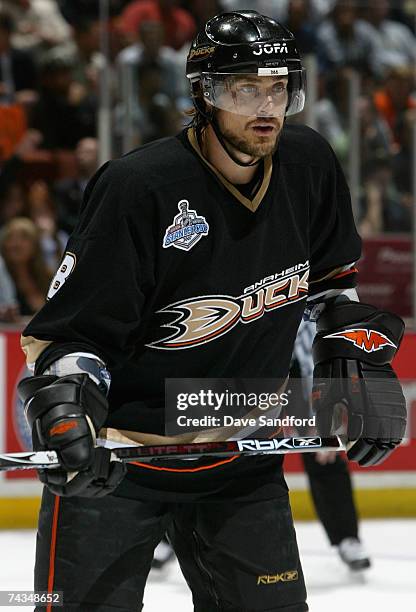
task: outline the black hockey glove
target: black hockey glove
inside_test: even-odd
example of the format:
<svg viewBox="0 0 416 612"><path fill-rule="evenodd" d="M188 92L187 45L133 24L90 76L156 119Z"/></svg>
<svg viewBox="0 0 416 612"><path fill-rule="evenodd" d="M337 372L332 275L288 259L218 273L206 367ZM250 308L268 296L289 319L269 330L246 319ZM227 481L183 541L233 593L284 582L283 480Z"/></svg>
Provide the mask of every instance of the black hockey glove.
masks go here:
<svg viewBox="0 0 416 612"><path fill-rule="evenodd" d="M314 370L313 407L316 415L318 430L322 436L329 436L334 427L335 407L342 403L346 407L348 415L347 439L354 442L348 453L348 458L364 466L376 465L384 461L401 442L405 434L406 422L406 404L400 384L390 364L400 344L404 331L404 322L392 313L379 311L372 306L355 302L329 304L318 320L316 337L313 344Z"/></svg>
<svg viewBox="0 0 416 612"><path fill-rule="evenodd" d="M120 461L113 461L109 449L95 447L97 433L106 420L108 409L107 400L87 374L75 374L62 377L50 376L37 376L24 379L18 384L18 391L24 403L26 417L32 432L33 451L56 450L62 466L58 469L38 470L39 478L55 495L94 497L106 495L116 488L125 474L125 467Z"/></svg>

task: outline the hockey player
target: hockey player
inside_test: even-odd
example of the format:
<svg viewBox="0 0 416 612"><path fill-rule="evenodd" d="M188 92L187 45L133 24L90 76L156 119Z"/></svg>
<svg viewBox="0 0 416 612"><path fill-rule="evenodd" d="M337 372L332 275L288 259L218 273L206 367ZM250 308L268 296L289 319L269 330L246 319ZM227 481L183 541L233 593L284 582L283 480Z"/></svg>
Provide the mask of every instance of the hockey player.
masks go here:
<svg viewBox="0 0 416 612"><path fill-rule="evenodd" d="M306 594L280 458L275 455L129 465L126 475L107 449L95 449L95 436L102 425L164 435L164 379L185 377L284 378L288 372L295 335L306 306L319 318L315 357L320 381L317 410L322 428L330 425L334 402L345 400L350 416L351 459L364 465L379 462L401 442L405 425L405 408L400 386L389 364L401 340L404 325L398 317L356 302L354 262L360 257L360 241L355 230L347 185L332 150L318 134L305 127L284 127L285 117L303 110L306 83L293 35L276 22L253 11L224 13L210 20L192 44L186 69L194 95L195 115L192 126L176 137L152 143L104 166L89 183L77 226L49 292L49 300L24 331L22 344L35 375L20 385L36 449L57 449L63 469L39 473L45 487L39 523L35 576L36 590L63 590L64 609L101 612L139 610L154 548L167 530L192 594L196 612L307 611ZM350 342L354 330L363 330L370 340L364 344ZM381 381L383 397L372 384L372 376ZM379 339L377 352L362 350ZM354 378L354 395L343 379Z"/></svg>

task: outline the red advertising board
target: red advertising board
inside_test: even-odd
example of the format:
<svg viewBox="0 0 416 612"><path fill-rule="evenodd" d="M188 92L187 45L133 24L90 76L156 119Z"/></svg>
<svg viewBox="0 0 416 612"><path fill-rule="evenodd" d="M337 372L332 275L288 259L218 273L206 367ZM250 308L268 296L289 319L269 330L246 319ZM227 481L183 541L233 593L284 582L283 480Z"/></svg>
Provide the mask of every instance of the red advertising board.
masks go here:
<svg viewBox="0 0 416 612"><path fill-rule="evenodd" d="M24 356L20 347L20 331L7 332L2 334L6 341L6 353L5 366L7 370L6 377L6 420L5 439L7 452L15 452L29 450L31 441L30 432L24 417L22 404L16 392L16 386L20 379L29 374L25 366ZM36 477L35 471L16 471L5 473L6 479L18 479L32 477Z"/></svg>
<svg viewBox="0 0 416 612"><path fill-rule="evenodd" d="M5 438L7 452L16 452L30 449L30 433L25 421L21 404L16 393L16 386L21 377L27 374L19 342L20 332L11 331L1 333L6 340L5 364L7 368ZM404 338L401 349L394 362L395 369L403 381L407 395L410 417L409 432L409 441L399 449L386 461L381 466L374 468L365 468L366 472L370 470L379 471L391 471L416 470L416 333L408 333ZM299 456L289 456L285 462L285 470L293 472L304 471ZM36 477L33 471L16 471L5 474L10 480L32 477ZM349 464L352 470L357 469L354 464Z"/></svg>
<svg viewBox="0 0 416 612"><path fill-rule="evenodd" d="M358 265L359 271L359 284L358 293L362 301L396 313L405 319L413 317L412 308L412 296L413 254L413 244L410 237L382 237L384 238L367 239L363 245L363 256Z"/></svg>

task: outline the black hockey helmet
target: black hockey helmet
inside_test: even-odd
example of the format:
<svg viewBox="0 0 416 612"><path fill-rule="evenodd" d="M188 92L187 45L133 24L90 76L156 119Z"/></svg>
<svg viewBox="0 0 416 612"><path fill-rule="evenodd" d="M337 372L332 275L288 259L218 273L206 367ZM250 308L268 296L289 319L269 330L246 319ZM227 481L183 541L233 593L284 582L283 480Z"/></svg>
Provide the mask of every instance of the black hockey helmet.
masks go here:
<svg viewBox="0 0 416 612"><path fill-rule="evenodd" d="M220 98L221 84L232 75L243 74L262 76L280 76L288 78L287 92L288 96L286 106L283 113L286 117L303 111L305 100L305 75L294 36L288 29L274 20L255 11L243 10L219 14L207 22L203 31L199 32L192 44L187 59L186 73L191 84L194 104L198 112L205 116L207 115L201 100L201 90L205 100L214 107L222 108L218 102Z"/></svg>

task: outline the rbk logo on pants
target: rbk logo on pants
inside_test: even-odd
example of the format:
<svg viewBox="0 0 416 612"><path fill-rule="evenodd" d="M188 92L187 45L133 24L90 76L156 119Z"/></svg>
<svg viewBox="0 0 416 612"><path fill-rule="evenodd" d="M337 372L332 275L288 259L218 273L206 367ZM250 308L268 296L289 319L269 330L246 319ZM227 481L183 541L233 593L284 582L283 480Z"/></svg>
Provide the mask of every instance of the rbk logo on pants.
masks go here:
<svg viewBox="0 0 416 612"><path fill-rule="evenodd" d="M298 580L298 570L287 571L279 574L257 576L257 585L266 585L275 584L279 582L289 582Z"/></svg>

